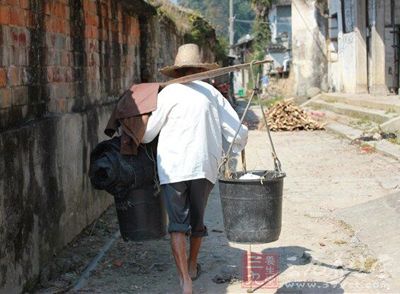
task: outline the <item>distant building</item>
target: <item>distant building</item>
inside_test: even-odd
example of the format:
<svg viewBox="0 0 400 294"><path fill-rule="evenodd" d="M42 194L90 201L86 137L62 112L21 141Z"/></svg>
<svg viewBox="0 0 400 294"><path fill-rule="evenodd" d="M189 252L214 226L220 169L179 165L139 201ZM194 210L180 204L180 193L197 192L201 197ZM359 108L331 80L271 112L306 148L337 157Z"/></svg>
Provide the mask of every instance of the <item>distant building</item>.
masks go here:
<svg viewBox="0 0 400 294"><path fill-rule="evenodd" d="M350 93L366 93L377 94L398 93L399 85L400 29L400 1L390 0L292 0L292 43L293 63L292 68L295 94L304 95L310 87L317 87L324 91Z"/></svg>
<svg viewBox="0 0 400 294"><path fill-rule="evenodd" d="M277 74L286 75L289 73L291 61L291 41L292 37L291 14L291 0L282 0L271 6L269 13L269 20L271 31L271 42L268 47L267 54L274 62L268 72L271 74Z"/></svg>
<svg viewBox="0 0 400 294"><path fill-rule="evenodd" d="M235 53L236 57L236 63L241 63L250 62L251 48L254 37L248 34L239 39L234 46ZM242 70L238 72L234 72L234 94L241 96L245 94L249 80L248 70Z"/></svg>
<svg viewBox="0 0 400 294"><path fill-rule="evenodd" d="M269 12L268 19L269 19L271 34L271 40L270 44L266 50L266 58L271 58L273 62L265 67L265 74L272 75L278 74L281 76L288 76L291 63L291 45L292 33L291 10L291 0L281 0L273 4ZM239 63L248 62L251 57L251 48L254 37L248 34L238 40L234 47L237 58ZM235 93L238 93L242 89L246 89L249 81L248 70L243 70L240 72L234 74L234 85Z"/></svg>

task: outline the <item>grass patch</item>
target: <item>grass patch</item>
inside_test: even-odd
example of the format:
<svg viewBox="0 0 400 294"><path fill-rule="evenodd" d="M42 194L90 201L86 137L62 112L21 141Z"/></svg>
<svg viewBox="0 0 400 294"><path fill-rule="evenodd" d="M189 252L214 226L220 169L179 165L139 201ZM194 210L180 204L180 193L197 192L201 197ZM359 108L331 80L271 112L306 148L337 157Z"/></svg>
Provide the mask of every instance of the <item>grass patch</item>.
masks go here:
<svg viewBox="0 0 400 294"><path fill-rule="evenodd" d="M400 145L400 139L398 134L397 137L398 138L391 138L387 139L390 143Z"/></svg>
<svg viewBox="0 0 400 294"><path fill-rule="evenodd" d="M273 96L275 97L270 97L266 99L261 99L261 104L265 107L269 108L273 106L277 103L283 100L285 98L282 96ZM259 103L260 102L256 101L255 100L254 105L258 105Z"/></svg>
<svg viewBox="0 0 400 294"><path fill-rule="evenodd" d="M373 270L375 265L377 265L378 261L375 257L368 256L364 259L360 260L356 260L355 264L354 264L357 269L363 272L369 273Z"/></svg>
<svg viewBox="0 0 400 294"><path fill-rule="evenodd" d="M329 103L338 103L338 100L334 98L326 98L322 99Z"/></svg>
<svg viewBox="0 0 400 294"><path fill-rule="evenodd" d="M337 222L339 226L347 232L350 237L353 237L355 235L355 231L354 230L349 224L342 220L340 220Z"/></svg>
<svg viewBox="0 0 400 294"><path fill-rule="evenodd" d="M374 123L370 120L366 118L359 118L361 119L353 120L349 122L350 126L352 126L359 129L369 129L374 126Z"/></svg>
<svg viewBox="0 0 400 294"><path fill-rule="evenodd" d="M390 114L398 112L393 108L388 108L385 112L385 114Z"/></svg>
<svg viewBox="0 0 400 294"><path fill-rule="evenodd" d="M333 243L337 245L343 245L349 243L347 241L341 240L335 240Z"/></svg>

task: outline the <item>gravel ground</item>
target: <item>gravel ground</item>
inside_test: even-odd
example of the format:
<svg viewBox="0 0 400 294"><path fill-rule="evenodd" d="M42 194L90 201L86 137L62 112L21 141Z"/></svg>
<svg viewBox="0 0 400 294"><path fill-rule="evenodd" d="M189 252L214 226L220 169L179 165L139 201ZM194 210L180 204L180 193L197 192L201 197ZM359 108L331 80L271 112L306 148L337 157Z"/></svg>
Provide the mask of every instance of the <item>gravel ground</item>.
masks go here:
<svg viewBox="0 0 400 294"><path fill-rule="evenodd" d="M377 153L363 150L336 136L323 131L313 132L295 132L273 133L275 146L287 176L284 183L283 224L280 239L274 243L251 245L229 243L225 235L218 186L214 189L210 197L206 214L206 224L210 233L203 243L200 255L203 273L194 284L194 293L245 293L246 289L242 282L242 260L247 251L262 253L266 256L275 256L279 262L278 278L265 285L254 293L400 293L400 289L394 286L393 279L381 264L377 253L371 250L357 238L357 234L350 225L336 218L336 211L375 199L400 190L400 163ZM101 261L84 288L78 292L87 293L179 293L178 281L173 260L170 253L168 236L160 240L141 242L125 242L119 239ZM43 276L41 293L64 291L75 281L84 267L112 235L117 228L115 208L111 207L92 227L88 229L59 256L65 262L54 273ZM247 169L271 168L272 162L264 131L251 130L247 149Z"/></svg>

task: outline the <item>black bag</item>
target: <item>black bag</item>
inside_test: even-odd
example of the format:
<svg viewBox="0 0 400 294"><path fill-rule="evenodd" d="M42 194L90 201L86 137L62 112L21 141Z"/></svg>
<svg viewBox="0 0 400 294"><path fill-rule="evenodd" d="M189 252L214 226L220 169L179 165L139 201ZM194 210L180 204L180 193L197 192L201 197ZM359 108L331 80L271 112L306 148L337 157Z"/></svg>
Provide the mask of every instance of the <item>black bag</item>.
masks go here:
<svg viewBox="0 0 400 294"><path fill-rule="evenodd" d="M154 147L154 143L139 146L137 155L124 155L120 154L120 137L113 138L99 143L91 153L90 158L90 164L89 175L91 182L95 189L101 190L105 190L109 193L118 198L125 198L128 194L130 190L139 188L145 185L152 185L157 177L156 170L156 152Z"/></svg>

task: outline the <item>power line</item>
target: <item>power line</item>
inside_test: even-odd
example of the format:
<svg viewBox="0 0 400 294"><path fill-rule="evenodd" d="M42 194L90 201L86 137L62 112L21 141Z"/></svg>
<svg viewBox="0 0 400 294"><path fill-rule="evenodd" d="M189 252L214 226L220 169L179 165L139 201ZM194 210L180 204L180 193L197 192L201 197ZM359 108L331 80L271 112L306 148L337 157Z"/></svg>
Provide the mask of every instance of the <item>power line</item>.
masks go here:
<svg viewBox="0 0 400 294"><path fill-rule="evenodd" d="M257 20L246 20L236 19L235 17L234 21L236 22L243 23L253 23ZM263 23L267 24L270 22L264 22L260 21L259 23Z"/></svg>

